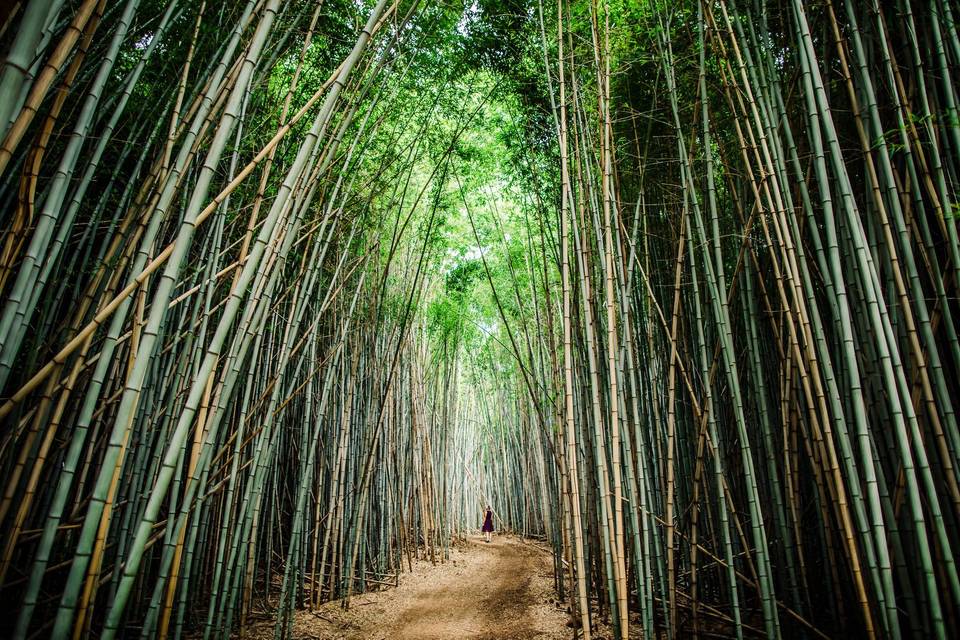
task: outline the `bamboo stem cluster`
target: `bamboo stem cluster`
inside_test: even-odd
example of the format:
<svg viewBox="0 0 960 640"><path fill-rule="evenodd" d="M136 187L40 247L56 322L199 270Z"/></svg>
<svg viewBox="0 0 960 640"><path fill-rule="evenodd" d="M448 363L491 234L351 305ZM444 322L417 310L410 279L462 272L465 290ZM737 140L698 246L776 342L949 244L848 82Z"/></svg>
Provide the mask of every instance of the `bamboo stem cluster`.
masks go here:
<svg viewBox="0 0 960 640"><path fill-rule="evenodd" d="M432 182L413 184L414 160L381 153L379 163L363 162L368 148L391 148L403 132L382 124L397 94L377 84L404 63L405 25L416 7L380 0L363 15L349 41L323 61L315 44L321 7L253 0L217 7L170 2L159 9L130 0L113 8L100 4L28 3L4 70L1 200L4 212L0 367L3 481L1 584L12 615L4 618L5 637L182 636L186 631L227 638L266 606L277 614L277 636L288 636L294 610L395 580L405 556L446 548L452 529L444 514L441 424L425 403L442 380L430 372L416 309L424 278L404 272L417 259L382 250L371 218L399 226L420 207L403 199L408 185L424 193ZM401 312L378 303L396 270L410 296ZM170 79L160 94L143 97L142 83L149 73ZM38 74L17 61L40 59Z"/></svg>
<svg viewBox="0 0 960 640"><path fill-rule="evenodd" d="M952 637L960 624L960 592L957 588L957 388L956 284L958 140L956 122L957 32L951 3L828 3L824 5L724 2L644 6L614 17L607 2L572 3L560 0L552 13L540 5L541 33L556 19L556 41L542 40L558 142L557 210L562 241L563 320L562 411L567 554L575 557L570 606L610 616L621 638L626 636L625 600L646 637L710 634L802 637L840 633L879 637Z"/></svg>

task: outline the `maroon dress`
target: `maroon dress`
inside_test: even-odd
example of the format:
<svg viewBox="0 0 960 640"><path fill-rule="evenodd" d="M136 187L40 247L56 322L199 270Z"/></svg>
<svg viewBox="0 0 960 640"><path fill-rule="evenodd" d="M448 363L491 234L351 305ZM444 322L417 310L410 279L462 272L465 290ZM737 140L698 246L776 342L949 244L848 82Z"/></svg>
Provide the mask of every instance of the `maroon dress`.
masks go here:
<svg viewBox="0 0 960 640"><path fill-rule="evenodd" d="M487 532L493 532L494 528L492 520L492 511L487 510L482 528L482 531L486 533Z"/></svg>

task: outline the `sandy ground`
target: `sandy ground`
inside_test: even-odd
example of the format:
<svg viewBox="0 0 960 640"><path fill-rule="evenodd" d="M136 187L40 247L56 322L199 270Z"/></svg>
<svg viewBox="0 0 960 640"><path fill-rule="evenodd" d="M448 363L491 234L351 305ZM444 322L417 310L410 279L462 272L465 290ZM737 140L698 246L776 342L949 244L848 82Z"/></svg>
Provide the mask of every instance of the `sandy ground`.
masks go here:
<svg viewBox="0 0 960 640"><path fill-rule="evenodd" d="M401 574L399 587L353 597L349 611L344 611L337 602L327 603L315 612L298 611L293 626L293 638L300 640L388 640L466 640L558 640L571 637L565 612L556 604L549 556L540 548L513 537L495 536L492 543L486 544L479 538L472 538L452 551L450 561L432 566L428 560L414 564L413 572Z"/></svg>

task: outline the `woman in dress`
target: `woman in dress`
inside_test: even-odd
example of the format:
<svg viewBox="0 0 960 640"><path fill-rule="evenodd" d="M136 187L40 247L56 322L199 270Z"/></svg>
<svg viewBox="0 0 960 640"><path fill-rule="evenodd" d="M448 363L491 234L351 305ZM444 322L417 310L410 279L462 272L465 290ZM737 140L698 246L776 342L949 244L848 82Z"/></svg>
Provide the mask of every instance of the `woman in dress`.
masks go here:
<svg viewBox="0 0 960 640"><path fill-rule="evenodd" d="M493 515L489 504L486 508L485 516L482 528L482 532L484 533L486 543L491 543L491 535L494 530L493 522L492 519Z"/></svg>

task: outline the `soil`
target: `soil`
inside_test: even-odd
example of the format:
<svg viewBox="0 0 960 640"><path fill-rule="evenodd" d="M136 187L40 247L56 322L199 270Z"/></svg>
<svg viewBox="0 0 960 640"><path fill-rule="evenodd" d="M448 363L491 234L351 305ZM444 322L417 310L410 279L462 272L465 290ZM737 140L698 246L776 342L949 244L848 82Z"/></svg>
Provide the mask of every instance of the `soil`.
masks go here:
<svg viewBox="0 0 960 640"><path fill-rule="evenodd" d="M492 543L484 543L481 537L471 538L452 549L448 561L434 565L425 560L415 563L412 572L401 574L398 587L352 597L349 610L342 609L339 602L327 603L313 612L297 611L293 627L293 638L323 640L455 640L559 640L571 637L571 630L565 626L569 618L554 595L550 557L542 548L514 537L494 536Z"/></svg>

